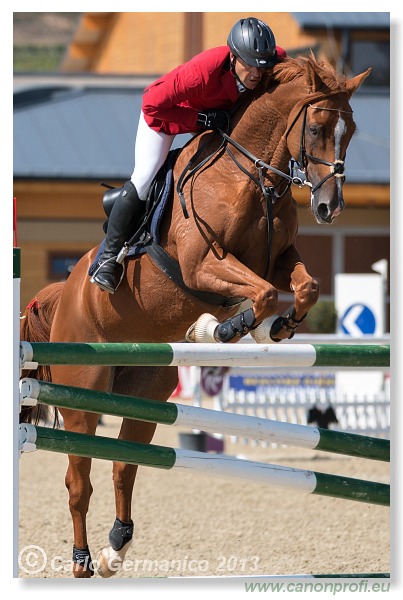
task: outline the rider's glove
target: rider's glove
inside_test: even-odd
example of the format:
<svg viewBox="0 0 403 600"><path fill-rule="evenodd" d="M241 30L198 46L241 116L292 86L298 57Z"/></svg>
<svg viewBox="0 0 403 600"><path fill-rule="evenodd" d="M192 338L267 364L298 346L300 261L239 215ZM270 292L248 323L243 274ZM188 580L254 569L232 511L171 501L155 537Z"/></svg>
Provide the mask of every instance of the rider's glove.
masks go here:
<svg viewBox="0 0 403 600"><path fill-rule="evenodd" d="M229 124L230 119L229 115L226 110L218 109L207 110L198 114L197 125L198 125L207 129L218 129L222 130L227 131Z"/></svg>

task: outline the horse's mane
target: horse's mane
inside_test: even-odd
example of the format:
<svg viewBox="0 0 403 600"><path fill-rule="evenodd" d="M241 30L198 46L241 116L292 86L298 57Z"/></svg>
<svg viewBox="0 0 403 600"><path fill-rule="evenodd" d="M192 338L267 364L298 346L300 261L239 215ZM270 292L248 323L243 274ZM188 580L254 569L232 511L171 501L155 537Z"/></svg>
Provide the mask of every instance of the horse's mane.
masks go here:
<svg viewBox="0 0 403 600"><path fill-rule="evenodd" d="M271 83L287 83L295 79L304 75L306 71L306 66L309 62L327 87L331 90L345 89L347 79L345 75L336 72L330 64L322 60L316 58L312 52L308 55L294 58L289 57L275 66L272 73Z"/></svg>

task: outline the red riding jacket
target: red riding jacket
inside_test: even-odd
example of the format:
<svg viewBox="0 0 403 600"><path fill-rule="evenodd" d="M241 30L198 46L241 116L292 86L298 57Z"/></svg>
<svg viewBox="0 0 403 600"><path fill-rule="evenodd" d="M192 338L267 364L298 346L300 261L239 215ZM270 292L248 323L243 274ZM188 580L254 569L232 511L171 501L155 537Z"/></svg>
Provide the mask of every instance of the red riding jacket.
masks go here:
<svg viewBox="0 0 403 600"><path fill-rule="evenodd" d="M230 109L238 99L239 93L235 78L230 69L230 50L228 46L223 46L204 51L160 78L145 89L141 107L147 123L152 129L169 134L190 133L200 129L196 124L198 113L208 109ZM286 57L286 52L278 46L277 51L280 61Z"/></svg>

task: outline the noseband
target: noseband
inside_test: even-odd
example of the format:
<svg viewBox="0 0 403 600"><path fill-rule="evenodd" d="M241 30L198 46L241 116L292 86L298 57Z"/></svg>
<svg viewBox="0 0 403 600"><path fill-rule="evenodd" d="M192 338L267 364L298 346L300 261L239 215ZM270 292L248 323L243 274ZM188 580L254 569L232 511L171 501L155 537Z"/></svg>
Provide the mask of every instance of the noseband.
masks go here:
<svg viewBox="0 0 403 600"><path fill-rule="evenodd" d="M305 133L308 107L318 110L335 111L340 114L343 113L351 114L354 112L336 108L330 108L314 106L312 103L305 100L299 106L296 114L288 127L284 137L286 140L303 110L303 120L300 137L300 141L299 160L294 162L296 162L299 170L304 173L307 173L308 163L308 159L317 163L329 166L330 170L329 174L320 181L314 188L309 180L301 181L301 185L307 185L312 188L311 192L312 194L323 185L325 181L332 177L340 178L343 182L345 178L344 171L344 159L337 159L333 162L328 161L308 153L305 147ZM309 100L318 102L326 99L333 95L337 95L344 92L337 91L324 95L317 94Z"/></svg>
<svg viewBox="0 0 403 600"><path fill-rule="evenodd" d="M334 176L341 178L343 182L345 178L344 171L344 160L338 159L332 162L322 159L308 153L305 148L305 133L308 107L318 110L335 111L339 113L339 117L342 112L345 113L352 114L353 111L346 111L341 109L333 108L318 107L308 103L304 108L303 123L301 131L300 144L300 152L298 164L301 171L307 172L308 163L307 159L330 167L330 173L319 182L316 186L312 187L312 193L313 193L322 186L325 181Z"/></svg>

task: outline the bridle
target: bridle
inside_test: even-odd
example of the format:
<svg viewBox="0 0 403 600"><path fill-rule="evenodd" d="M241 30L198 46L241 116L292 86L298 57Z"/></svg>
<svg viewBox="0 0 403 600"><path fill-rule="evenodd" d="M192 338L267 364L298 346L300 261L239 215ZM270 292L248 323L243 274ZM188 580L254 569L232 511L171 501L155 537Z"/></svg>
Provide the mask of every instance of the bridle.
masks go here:
<svg viewBox="0 0 403 600"><path fill-rule="evenodd" d="M277 194L276 186L270 186L273 190L273 199L283 196L292 183L300 187L309 186L312 194L324 184L329 178L334 177L344 179L344 157L331 162L308 153L305 146L305 133L307 117L307 111L309 107L319 110L333 111L350 114L354 111L348 111L338 108L315 107L312 103L322 101L345 92L338 90L329 93L317 92L298 102L289 115L287 128L283 136L285 141L297 122L303 111L303 119L300 136L299 159L293 159L294 168L290 174L279 170L254 155L241 145L230 137L227 132L218 129L223 141L213 153L194 166L196 160L205 149L205 144L200 148L188 163L178 181L177 188L185 218L188 217L183 194L183 188L186 181L198 170L206 164L225 147L227 153L239 168L253 180L263 190L268 188L263 184L264 179L263 170L270 171L287 181L287 186L281 195ZM330 170L329 174L313 187L309 180L295 175L295 167L303 174L307 173L308 160L328 166ZM231 151L229 146L234 147L254 164L258 171L259 179L242 166Z"/></svg>
<svg viewBox="0 0 403 600"><path fill-rule="evenodd" d="M283 136L285 143L289 134L294 127L303 111L303 120L300 137L299 160L292 159L296 163L289 174L279 170L254 155L233 139L225 131L217 130L222 139L218 147L208 156L198 163L195 162L210 142L211 138L203 144L188 163L178 180L176 188L185 218L189 218L186 206L183 190L186 181L215 156L224 149L240 170L246 174L261 190L265 199L268 222L268 234L269 248L265 273L266 278L270 264L273 226L272 204L284 195L292 184L298 185L300 187L307 186L311 187L311 195L325 183L329 178L334 177L344 180L344 159L337 159L333 162L328 161L310 154L305 149L305 132L307 117L307 111L309 107L320 110L328 110L349 113L351 112L336 108L329 108L313 106L311 102L318 102L345 92L338 90L325 94L317 92L297 103L289 115L287 128ZM305 174L308 166L308 159L317 163L329 166L331 172L313 187L311 182L307 179L295 174L295 165L297 170ZM288 182L281 194L277 191L278 184L270 186L265 185L265 170L274 173ZM239 162L228 146L236 148L239 152L253 163L258 172L258 178L254 175Z"/></svg>
<svg viewBox="0 0 403 600"><path fill-rule="evenodd" d="M220 142L214 150L208 156L203 158L207 147L213 140L217 140L216 135L209 135L207 140L202 144L189 161L177 181L176 188L185 219L189 218L183 191L186 182L196 173L222 152L226 151L235 163L260 189L265 200L268 235L268 246L266 256L266 263L263 278L267 279L271 263L271 258L274 228L273 221L273 203L284 195L292 184L300 186L308 185L312 187L310 182L294 175L294 169L290 169L291 174L282 172L256 157L230 137L227 132L230 124L228 118L228 127L226 132L219 130ZM153 261L177 286L207 303L219 306L236 306L246 298L229 298L216 293L190 289L185 284L178 261L172 258L153 237L150 233L146 233L143 243L149 256ZM289 124L285 133L282 138L283 142L299 118L302 110L306 111L310 102L322 100L328 97L323 94L311 94L309 99L302 100L299 104L295 106L288 119ZM304 162L307 158L329 165L333 169L330 176L343 176L337 161L330 163L314 157L306 153L303 133L300 137L300 168L304 168ZM231 150L230 146L235 148L252 162L258 172L257 177L242 165L236 158ZM286 183L285 189L280 194L277 187L281 184L266 186L265 181L268 170L280 176ZM231 111L235 112L245 100L241 98ZM305 112L303 128L306 124L306 114Z"/></svg>
<svg viewBox="0 0 403 600"><path fill-rule="evenodd" d="M310 103L307 103L304 108L303 121L300 139L300 151L298 165L301 171L307 172L308 164L308 159L317 163L329 166L330 168L330 173L325 177L314 187L307 181L306 185L311 185L312 189L311 192L312 194L323 185L323 183L332 177L340 178L344 181L345 177L344 172L344 168L345 164L344 159L336 159L332 162L322 159L308 153L305 148L305 133L308 107L318 110L333 111L338 112L339 116L343 113L353 114L353 111L348 111L337 108L330 108L314 106Z"/></svg>

